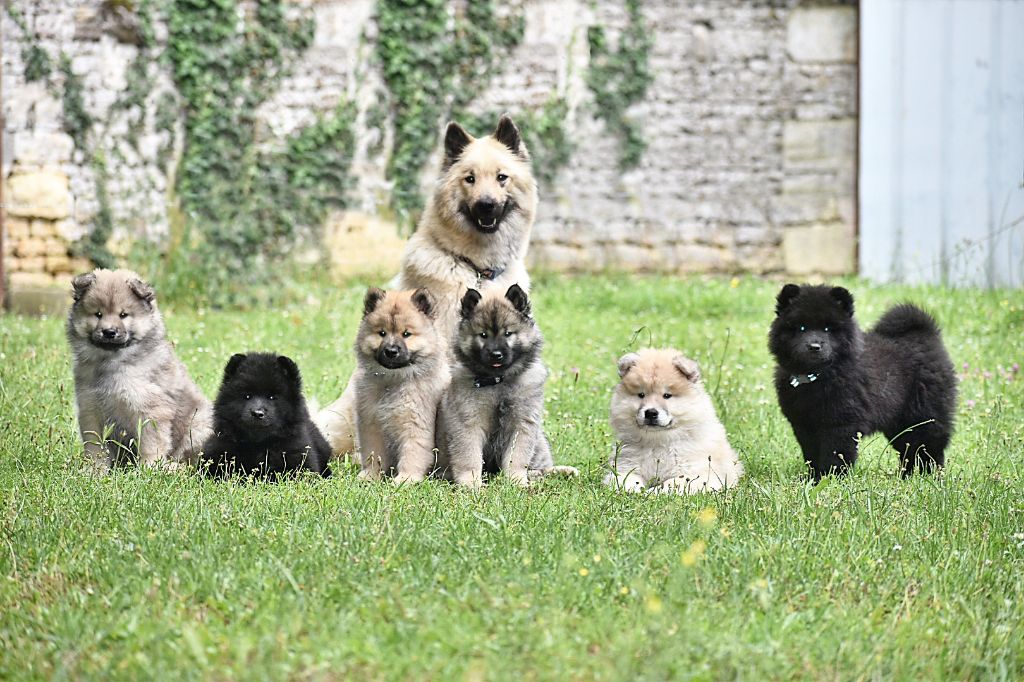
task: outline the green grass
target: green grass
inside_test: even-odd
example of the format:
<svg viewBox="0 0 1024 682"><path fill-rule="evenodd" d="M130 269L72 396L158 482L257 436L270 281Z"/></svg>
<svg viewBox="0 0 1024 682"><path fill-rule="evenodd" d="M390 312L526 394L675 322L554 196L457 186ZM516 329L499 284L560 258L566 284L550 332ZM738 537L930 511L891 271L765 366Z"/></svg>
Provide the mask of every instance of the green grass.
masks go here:
<svg viewBox="0 0 1024 682"><path fill-rule="evenodd" d="M422 679L1021 678L1024 666L1024 378L1009 368L1024 361L1024 297L1021 293L882 287L851 280L861 322L869 326L890 303L910 298L934 311L962 378L958 427L942 477L897 478L897 458L878 437L866 441L854 475L812 488L803 483L800 453L774 398L765 337L778 284L757 279L540 278L534 286L536 314L548 341L547 425L558 461L582 468L578 481L547 481L526 492L498 481L476 495L437 482L404 489L357 482L350 468L328 481L305 479L278 484L225 484L157 471L122 470L102 479L84 474L74 429L73 390L61 319L0 318L0 678L393 678ZM599 483L612 443L606 413L618 356L633 346L673 344L699 360L723 421L749 472L734 493L686 498L618 495ZM354 364L350 351L363 290L355 285L314 290L317 299L275 310L238 313L164 308L181 359L210 395L231 352L271 348L293 356L304 370L308 393L325 402L340 393Z"/></svg>

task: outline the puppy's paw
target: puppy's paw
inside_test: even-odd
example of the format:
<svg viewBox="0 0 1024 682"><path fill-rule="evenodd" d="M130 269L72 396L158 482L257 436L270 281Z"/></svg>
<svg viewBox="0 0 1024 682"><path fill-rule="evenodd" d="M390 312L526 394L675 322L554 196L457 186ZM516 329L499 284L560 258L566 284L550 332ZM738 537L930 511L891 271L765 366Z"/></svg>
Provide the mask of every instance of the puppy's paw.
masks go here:
<svg viewBox="0 0 1024 682"><path fill-rule="evenodd" d="M380 472L368 470L369 469L363 469L358 473L357 478L358 480L367 481L376 481L380 480Z"/></svg>
<svg viewBox="0 0 1024 682"><path fill-rule="evenodd" d="M393 483L397 485L418 483L425 480L425 476L417 473L400 472L393 478Z"/></svg>
<svg viewBox="0 0 1024 682"><path fill-rule="evenodd" d="M711 489L707 477L703 476L690 477L684 476L681 476L669 479L652 489L652 492L666 494L687 495L694 494Z"/></svg>
<svg viewBox="0 0 1024 682"><path fill-rule="evenodd" d="M481 478L470 475L463 476L456 476L455 481L456 485L475 491L480 490L483 486L483 482Z"/></svg>
<svg viewBox="0 0 1024 682"><path fill-rule="evenodd" d="M519 487L529 487L529 475L527 470L518 470L514 471L508 470L505 473L508 480Z"/></svg>
<svg viewBox="0 0 1024 682"><path fill-rule="evenodd" d="M577 477L581 474L578 469L574 467L566 465L555 465L544 470L544 475L553 475L565 477Z"/></svg>

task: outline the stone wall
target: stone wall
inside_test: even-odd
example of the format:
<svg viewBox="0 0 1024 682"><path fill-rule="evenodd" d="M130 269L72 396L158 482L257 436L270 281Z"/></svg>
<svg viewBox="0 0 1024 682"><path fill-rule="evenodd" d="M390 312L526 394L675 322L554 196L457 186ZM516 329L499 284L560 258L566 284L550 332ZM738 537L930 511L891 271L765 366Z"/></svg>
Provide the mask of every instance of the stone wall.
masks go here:
<svg viewBox="0 0 1024 682"><path fill-rule="evenodd" d="M620 172L616 142L598 116L584 79L588 63L587 28L599 23L614 41L627 19L622 0L523 0L510 4L526 16L525 38L473 104L482 111L539 107L555 92L569 103L567 125L574 149L570 162L544 191L530 255L535 265L561 270L625 269L629 270L824 273L853 272L855 264L856 11L850 2L646 0L642 10L655 38L650 58L654 79L645 99L629 113L638 120L649 147L637 168ZM4 178L8 215L4 258L13 279L31 271L52 278L85 266L71 258L70 244L94 228L98 207L95 154L105 159L115 244L129 237L165 238L169 229L169 197L181 127L159 130L160 103L174 94L167 68L155 61L148 67L149 88L142 101L125 106L129 66L138 55L129 26L98 0L12 0L33 35L27 35L5 14L3 25ZM313 11L317 21L314 44L258 114L271 144L346 98L358 103L357 148L349 211L330 220L327 239L340 264L366 264L372 257L346 258L344 253L383 254L383 267L392 267L401 244L387 220L389 131L368 125L367 111L377 104L383 83L372 56L374 0L322 0L295 4ZM47 84L25 82L25 52L33 40L55 60L63 52L83 81L86 107L95 121L93 150L77 149L62 127L61 74L55 73ZM430 185L437 164L423 171L424 189ZM158 44L166 33L156 25Z"/></svg>

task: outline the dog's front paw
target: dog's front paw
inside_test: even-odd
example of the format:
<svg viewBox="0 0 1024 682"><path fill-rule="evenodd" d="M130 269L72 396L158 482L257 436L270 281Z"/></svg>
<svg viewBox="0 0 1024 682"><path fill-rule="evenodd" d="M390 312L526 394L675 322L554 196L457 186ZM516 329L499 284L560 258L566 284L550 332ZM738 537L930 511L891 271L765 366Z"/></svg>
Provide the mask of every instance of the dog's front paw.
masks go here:
<svg viewBox="0 0 1024 682"><path fill-rule="evenodd" d="M369 469L363 469L358 473L357 478L358 480L367 481L378 481L380 478L380 472L368 470Z"/></svg>
<svg viewBox="0 0 1024 682"><path fill-rule="evenodd" d="M549 468L544 471L545 475L554 475L566 477L578 477L580 474L579 470L575 467L564 465L557 465Z"/></svg>
<svg viewBox="0 0 1024 682"><path fill-rule="evenodd" d="M425 480L425 476L417 473L400 472L394 477L393 481L395 485L400 485L408 483L418 483Z"/></svg>
<svg viewBox="0 0 1024 682"><path fill-rule="evenodd" d="M529 477L527 469L511 471L513 470L506 471L506 475L507 479L517 486L525 488L529 486Z"/></svg>
<svg viewBox="0 0 1024 682"><path fill-rule="evenodd" d="M481 477L470 475L455 476L455 482L458 486L467 488L471 490L479 490L484 486Z"/></svg>
<svg viewBox="0 0 1024 682"><path fill-rule="evenodd" d="M619 491L633 493L647 492L647 487L644 479L637 475L632 473L624 475L617 475L613 473L607 473L603 483Z"/></svg>

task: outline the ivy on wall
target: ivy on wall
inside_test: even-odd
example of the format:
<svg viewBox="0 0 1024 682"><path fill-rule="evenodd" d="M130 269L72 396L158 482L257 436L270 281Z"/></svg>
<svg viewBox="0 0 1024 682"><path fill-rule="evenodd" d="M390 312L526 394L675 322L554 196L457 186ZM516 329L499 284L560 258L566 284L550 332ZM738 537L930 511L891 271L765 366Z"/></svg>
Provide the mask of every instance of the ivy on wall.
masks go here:
<svg viewBox="0 0 1024 682"><path fill-rule="evenodd" d="M652 35L643 21L640 0L626 0L628 22L619 37L617 49L612 49L602 26L591 26L587 32L590 51L590 64L586 76L587 84L594 96L598 115L618 140L620 168L636 167L647 147L639 124L628 116L628 108L642 100L653 79L649 66L649 55L653 42Z"/></svg>

